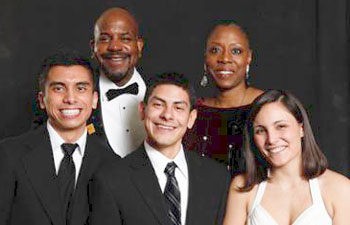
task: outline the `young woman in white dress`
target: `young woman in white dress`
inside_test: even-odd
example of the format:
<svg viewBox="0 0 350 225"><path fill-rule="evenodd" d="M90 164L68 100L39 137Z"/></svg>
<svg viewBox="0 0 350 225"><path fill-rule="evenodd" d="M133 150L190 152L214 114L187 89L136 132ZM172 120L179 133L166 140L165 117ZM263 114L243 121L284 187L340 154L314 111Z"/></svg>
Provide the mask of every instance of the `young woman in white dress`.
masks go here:
<svg viewBox="0 0 350 225"><path fill-rule="evenodd" d="M248 116L245 128L244 144L247 170L245 174L235 177L231 184L225 217L224 225L323 225L341 225L350 224L350 183L349 179L327 168L327 160L317 145L306 113L301 103L290 93L278 90L269 90L255 100Z"/></svg>

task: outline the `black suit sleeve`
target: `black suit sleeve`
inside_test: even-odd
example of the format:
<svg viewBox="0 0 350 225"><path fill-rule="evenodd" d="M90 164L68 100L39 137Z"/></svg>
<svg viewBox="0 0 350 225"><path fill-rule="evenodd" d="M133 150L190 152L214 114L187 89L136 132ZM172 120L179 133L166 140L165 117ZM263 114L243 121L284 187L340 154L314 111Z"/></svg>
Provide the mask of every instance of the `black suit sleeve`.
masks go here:
<svg viewBox="0 0 350 225"><path fill-rule="evenodd" d="M89 225L121 225L122 223L118 206L115 200L110 188L107 183L107 179L104 179L102 173L95 175L90 184L90 195L91 203L90 208Z"/></svg>
<svg viewBox="0 0 350 225"><path fill-rule="evenodd" d="M217 224L220 225L223 223L224 215L226 210L226 206L228 194L231 178L231 177L228 172L226 178L224 187L222 192L220 206L218 213Z"/></svg>
<svg viewBox="0 0 350 225"><path fill-rule="evenodd" d="M15 179L14 172L12 168L10 159L9 158L7 153L3 147L3 143L0 146L0 183L1 181L0 190L0 225L5 225L9 224L9 221L11 212L11 208L15 191Z"/></svg>

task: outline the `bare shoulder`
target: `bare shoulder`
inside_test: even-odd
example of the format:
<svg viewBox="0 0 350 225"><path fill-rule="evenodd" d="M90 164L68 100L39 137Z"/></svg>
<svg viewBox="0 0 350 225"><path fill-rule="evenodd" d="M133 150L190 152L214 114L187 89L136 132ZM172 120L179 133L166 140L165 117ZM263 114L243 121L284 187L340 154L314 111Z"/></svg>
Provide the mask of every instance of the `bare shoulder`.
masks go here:
<svg viewBox="0 0 350 225"><path fill-rule="evenodd" d="M341 194L345 193L350 194L350 180L346 177L338 173L328 169L319 177L319 182L322 190L323 189L326 191L335 192L335 194Z"/></svg>
<svg viewBox="0 0 350 225"><path fill-rule="evenodd" d="M215 105L215 101L213 97L208 97L204 98L201 98L197 100L197 104L203 105L211 107L214 107Z"/></svg>
<svg viewBox="0 0 350 225"><path fill-rule="evenodd" d="M226 211L223 225L234 224L246 224L248 215L253 201L253 197L257 190L257 185L254 186L252 190L246 191L241 190L245 183L245 179L243 175L237 175L231 182Z"/></svg>
<svg viewBox="0 0 350 225"><path fill-rule="evenodd" d="M348 212L350 209L349 203L350 201L350 180L346 177L336 172L327 169L318 179L322 195L322 197L328 212L332 218L338 220L342 217L348 217L345 211ZM344 223L339 223L342 224Z"/></svg>
<svg viewBox="0 0 350 225"><path fill-rule="evenodd" d="M250 104L251 103L259 96L263 93L264 93L264 91L253 87L249 87L247 90L247 100Z"/></svg>
<svg viewBox="0 0 350 225"><path fill-rule="evenodd" d="M230 192L230 193L235 195L242 200L244 200L248 207L252 201L253 197L254 197L257 190L258 185L254 185L254 187L250 190L246 191L241 189L245 184L245 177L242 175L238 175L231 181Z"/></svg>

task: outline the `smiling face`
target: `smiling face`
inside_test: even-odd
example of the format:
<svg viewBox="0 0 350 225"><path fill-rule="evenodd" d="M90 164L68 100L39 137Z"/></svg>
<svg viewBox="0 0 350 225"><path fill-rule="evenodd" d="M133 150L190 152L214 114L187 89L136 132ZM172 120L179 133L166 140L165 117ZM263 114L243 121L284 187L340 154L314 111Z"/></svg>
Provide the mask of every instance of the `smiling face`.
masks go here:
<svg viewBox="0 0 350 225"><path fill-rule="evenodd" d="M197 113L196 110L190 110L190 102L188 93L181 87L171 84L160 84L154 88L148 99L147 105L140 103L139 109L143 120L144 120L145 127L147 134L147 142L156 149L160 151L169 150L173 153L176 153L180 148L182 139L187 129L192 127L196 118Z"/></svg>
<svg viewBox="0 0 350 225"><path fill-rule="evenodd" d="M240 85L245 85L245 77L247 65L249 65L251 61L252 55L247 37L238 26L231 24L229 25L219 25L212 31L207 41L205 60L206 60L206 69L209 74L211 74L218 88L226 90L234 88Z"/></svg>
<svg viewBox="0 0 350 225"><path fill-rule="evenodd" d="M138 37L138 27L135 20L126 10L120 9L111 9L113 10L106 11L98 20L95 27L94 40L92 43L93 52L95 57L99 63L102 71L109 79L118 85L121 86L129 81L133 73L134 68L141 53L143 47L143 43L142 39Z"/></svg>
<svg viewBox="0 0 350 225"><path fill-rule="evenodd" d="M85 131L86 121L90 116L93 108L96 108L98 99L97 94L93 89L93 83L92 76L89 70L84 67L79 65L63 66L57 65L59 66L53 66L48 72L44 88L44 92L40 92L38 97L41 108L46 110L49 122L59 134L68 131L76 131L77 133Z"/></svg>
<svg viewBox="0 0 350 225"><path fill-rule="evenodd" d="M295 161L301 165L302 157L302 147L301 138L304 136L303 127L287 109L281 102L274 102L273 103L269 103L263 106L253 122L254 130L254 142L261 153L269 162L273 167L280 167L285 165L292 161Z"/></svg>

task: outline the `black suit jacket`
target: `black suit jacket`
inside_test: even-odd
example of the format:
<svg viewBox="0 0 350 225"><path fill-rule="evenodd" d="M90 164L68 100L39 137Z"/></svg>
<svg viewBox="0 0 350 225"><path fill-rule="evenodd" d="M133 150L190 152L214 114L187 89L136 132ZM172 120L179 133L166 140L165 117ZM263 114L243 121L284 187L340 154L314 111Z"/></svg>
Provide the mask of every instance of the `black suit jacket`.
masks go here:
<svg viewBox="0 0 350 225"><path fill-rule="evenodd" d="M171 224L167 215L166 204L153 168L143 146L129 155L119 164L114 163L105 167L98 172L92 183L92 208L90 220L90 225L117 225L121 224L128 225L166 225ZM193 152L185 151L189 175L189 195L186 222L186 225L206 225L221 224L225 208L228 189L230 178L225 168L221 165L208 158L200 157Z"/></svg>
<svg viewBox="0 0 350 225"><path fill-rule="evenodd" d="M36 130L15 138L5 140L1 142L0 147L0 225L10 224L15 225L66 225L65 221L58 188L51 146L48 133L45 127L41 127ZM88 197L88 191L87 184L99 166L108 161L119 161L113 152L106 150L104 146L99 139L92 135L87 137L87 143L84 157L78 178L70 212L69 213L69 224L76 225L85 224L89 212Z"/></svg>

